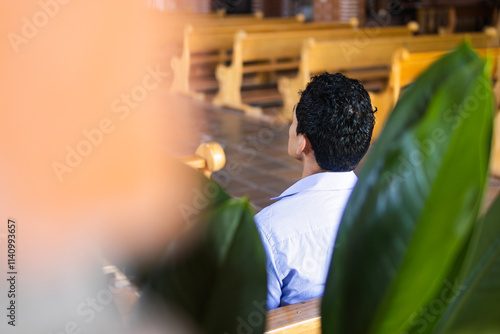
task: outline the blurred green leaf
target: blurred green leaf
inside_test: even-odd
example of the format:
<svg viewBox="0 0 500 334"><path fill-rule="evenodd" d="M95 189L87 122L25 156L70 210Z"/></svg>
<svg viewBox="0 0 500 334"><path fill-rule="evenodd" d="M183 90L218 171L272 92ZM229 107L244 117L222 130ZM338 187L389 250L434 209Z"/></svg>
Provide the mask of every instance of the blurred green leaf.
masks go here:
<svg viewBox="0 0 500 334"><path fill-rule="evenodd" d="M179 194L181 198L192 196L191 203L183 203L178 207L180 213L184 212L183 218L185 219L185 223L190 225L197 221L201 221L200 216L205 217L208 212L210 212L231 198L229 194L214 181L205 177L202 173L182 163L173 160L172 163L177 163L179 168L184 168L184 173L189 174L189 178L196 180L199 186L195 189L186 189L184 194ZM134 258L132 262L126 263L120 263L118 259L112 259L127 276L131 282L141 290L151 277L153 273L158 267L165 254L165 248L155 254L148 254L139 258ZM206 196L205 191L209 196Z"/></svg>
<svg viewBox="0 0 500 334"><path fill-rule="evenodd" d="M444 284L469 237L480 208L487 177L493 113L489 67L468 45L464 44L455 51L440 59L408 88L398 103L360 173L358 183L346 208L339 231L322 304L322 327L324 333L401 333L410 327L411 316L427 305Z"/></svg>
<svg viewBox="0 0 500 334"><path fill-rule="evenodd" d="M218 186L220 194L214 199L216 203L180 238L170 245L165 259L148 276L139 305L140 317L160 319L173 314L179 314L184 318L193 323L204 333L235 333L251 329L253 334L263 333L265 322L266 279L265 264L265 257L261 242L253 220L254 210L246 199L233 199L219 195L226 193Z"/></svg>

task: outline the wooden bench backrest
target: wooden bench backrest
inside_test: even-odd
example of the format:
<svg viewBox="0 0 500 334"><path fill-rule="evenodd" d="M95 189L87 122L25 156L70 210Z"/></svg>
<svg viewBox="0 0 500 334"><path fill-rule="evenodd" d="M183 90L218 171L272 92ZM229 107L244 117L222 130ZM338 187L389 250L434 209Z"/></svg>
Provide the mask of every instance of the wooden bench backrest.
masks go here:
<svg viewBox="0 0 500 334"><path fill-rule="evenodd" d="M170 12L151 12L151 18L159 22L162 31L169 33L175 32L179 36L179 30L182 31L183 27L188 24L199 27L206 27L229 26L239 24L258 24L258 22L262 21L262 14L242 15L232 15L227 18L219 14L201 14L185 13L174 11Z"/></svg>
<svg viewBox="0 0 500 334"><path fill-rule="evenodd" d="M364 41L348 40L340 40L319 41L311 40L304 42L298 76L294 78L281 78L278 86L284 101L284 107L283 114L290 119L293 106L299 100L298 91L305 88L312 75L327 72L339 72L348 71L347 75L360 79L365 79L385 76L389 76L389 70L392 65L392 58L395 51L400 48L405 48L411 52L432 51L446 51L458 46L466 37L475 48L479 49L498 46L498 37L496 30L482 33L453 34L442 36L437 35L382 37L368 39ZM400 84L394 83L393 79L384 91L384 96L375 97L377 104L384 105L384 109L390 109L399 95ZM372 71L374 67L384 67L388 69ZM401 78L405 84L409 82L405 78ZM378 117L382 117L382 109Z"/></svg>
<svg viewBox="0 0 500 334"><path fill-rule="evenodd" d="M229 16L222 19L206 20L198 20L194 19L185 21L185 23L190 25L197 26L205 27L209 29L219 27L228 27L240 25L248 25L273 24L285 24L290 23L305 22L305 17L300 14L294 17L274 18L263 18L257 16L253 17L242 18Z"/></svg>
<svg viewBox="0 0 500 334"><path fill-rule="evenodd" d="M446 51L455 47L467 38L475 48L481 49L496 46L497 40L491 36L483 33L471 33L469 34L458 34L441 36L437 35L429 36L394 37L380 38L371 40L362 47L357 47L345 41L331 41L325 42L310 40L304 47L303 54L301 62L303 67L307 68L310 74L324 72L326 71L381 66L390 66L392 60L392 56L397 49L404 48L410 52L433 51Z"/></svg>
<svg viewBox="0 0 500 334"><path fill-rule="evenodd" d="M313 38L317 40L341 40L354 39L364 35L363 29L356 30L350 29L323 29L325 30L297 31L270 33L263 33L247 34L241 31L236 35L235 48L239 45L242 50L242 62L263 60L277 58L297 57L300 53L303 41L309 38ZM410 36L413 32L406 27L385 27L380 29L379 36Z"/></svg>
<svg viewBox="0 0 500 334"><path fill-rule="evenodd" d="M215 34L194 33L191 26L187 26L185 34L184 45L187 46L190 54L223 50L231 50L233 46L234 36L234 32L228 32Z"/></svg>
<svg viewBox="0 0 500 334"><path fill-rule="evenodd" d="M283 21L283 19L278 20L268 19L263 19L257 24L242 24L238 23L232 26L206 27L194 27L193 33L200 34L214 34L231 33L233 34L240 30L245 31L249 33L260 32L299 30L337 29L346 29L357 28L358 21L353 19L350 23L342 22L317 22L305 23L298 20L295 20L291 22Z"/></svg>
<svg viewBox="0 0 500 334"><path fill-rule="evenodd" d="M187 26L185 34L185 44L189 45L190 53L204 52L209 51L215 51L223 49L229 50L233 49L234 37L238 31L244 31L247 33L267 33L285 31L285 32L296 31L324 30L343 29L351 30L354 26L349 23L338 23L334 22L324 23L303 23L299 22L287 23L273 23L264 18L261 24L247 25L238 25L219 27L199 27Z"/></svg>
<svg viewBox="0 0 500 334"><path fill-rule="evenodd" d="M402 89L416 80L418 76L449 50L441 51L435 51L411 53L406 49L398 49L394 54L389 81L386 89L379 93L370 92L372 102L378 109L377 121L372 138L376 139L381 132L385 123L397 102L399 98ZM492 75L497 74L495 70L500 50L499 48L492 48L484 49L475 49L480 56L484 57L488 54L492 56L494 61L494 65Z"/></svg>
<svg viewBox="0 0 500 334"><path fill-rule="evenodd" d="M394 62L395 67L393 70L398 77L398 81L401 87L411 84L414 80L438 59L449 51L418 52L413 53L406 49L401 49L396 52ZM490 54L494 61L494 66L492 76L496 74L496 66L498 58L500 52L500 48L482 48L474 50L483 58Z"/></svg>
<svg viewBox="0 0 500 334"><path fill-rule="evenodd" d="M309 73L318 73L333 70L337 72L357 68L388 66L391 64L392 54L398 47L398 43L404 43L405 39L395 38L387 39L375 40L362 48L349 49L345 41L330 42L326 43L317 42L314 40L309 40L305 46L301 58L301 62L307 68Z"/></svg>
<svg viewBox="0 0 500 334"><path fill-rule="evenodd" d="M478 33L449 34L448 35L416 36L408 40L406 45L402 46L406 48L411 52L426 52L430 50L443 51L452 49L465 40L463 39L468 39L474 47L480 49L484 48L497 47L498 45L498 36L487 33L476 32Z"/></svg>

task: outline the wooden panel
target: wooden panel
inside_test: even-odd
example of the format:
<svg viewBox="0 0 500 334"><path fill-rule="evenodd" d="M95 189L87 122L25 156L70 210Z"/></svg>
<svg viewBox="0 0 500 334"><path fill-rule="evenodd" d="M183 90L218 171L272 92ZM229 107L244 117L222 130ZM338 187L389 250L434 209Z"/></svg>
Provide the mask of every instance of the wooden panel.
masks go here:
<svg viewBox="0 0 500 334"><path fill-rule="evenodd" d="M266 334L283 334L287 333L292 334L321 334L321 323L320 312L321 298L316 298L307 301L279 308L269 311L267 315Z"/></svg>

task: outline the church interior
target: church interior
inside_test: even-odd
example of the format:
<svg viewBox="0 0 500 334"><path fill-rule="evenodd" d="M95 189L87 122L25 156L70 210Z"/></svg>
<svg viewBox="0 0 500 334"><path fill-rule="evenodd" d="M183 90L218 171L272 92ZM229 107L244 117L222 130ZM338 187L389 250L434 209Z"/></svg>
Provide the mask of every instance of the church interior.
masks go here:
<svg viewBox="0 0 500 334"><path fill-rule="evenodd" d="M487 227L486 221L500 221L498 198L500 191L500 0L161 0L121 1L32 0L0 5L0 30L4 36L0 51L2 109L0 121L3 137L1 146L1 242L2 274L20 283L0 286L2 309L14 305L0 325L2 333L340 333L500 333L498 303L500 284L494 282L500 266L500 229L497 224ZM411 215L428 218L440 232L430 237L434 230L414 227L413 242L403 248L401 239L383 239L393 224L378 230L354 221L371 232L357 239L346 221L345 243L394 246L402 273L384 266L348 272L342 282L344 290L332 283L343 295L330 304L317 298L267 311L261 302L265 295L264 266L254 233L245 224L303 176L303 162L288 154L289 130L300 95L315 74L339 73L362 82L376 111L371 146L354 171L365 184L384 174L374 157L390 157L389 145L406 150L405 132L395 135L398 119L417 124L417 108L440 109L415 99L414 116L402 115L418 85L437 61L459 47L463 42L478 55L483 69L476 72L487 78L487 99L473 97L443 116L446 130L453 119L448 146L428 141L432 132L408 125L406 131L421 140L419 160L399 157L396 182L411 184L398 193L378 183L364 193L373 211L386 211L387 222L396 215L386 203L408 204L408 215L400 213L401 222ZM462 282L462 287L489 286L472 297L468 294L444 301L438 297L442 284L462 278L453 265L460 257L467 264L478 262L489 270L475 276L477 284ZM369 291L371 270L375 281L380 271L395 278L387 293L415 290L409 303L406 292L380 302L378 313L355 298L378 293L376 283ZM434 263L435 277L410 267L411 260ZM457 211L456 225L440 230L444 215L433 212ZM434 92L420 84L418 94L432 99ZM332 263L354 268L355 257ZM332 325L324 319L344 317L343 325ZM414 311L406 315L398 314L398 304ZM236 203L244 208L236 213L227 208ZM359 280L367 290L357 291L353 282ZM477 245L472 255L466 254L467 245ZM467 126L476 126L476 135L469 135ZM207 221L199 231L191 226ZM450 93L458 101L466 95ZM421 248L427 257L416 259ZM457 110L458 118L445 118ZM449 72L466 71L465 65ZM469 188L452 187L469 182ZM490 276L489 285L480 280ZM465 85L466 79L453 85Z"/></svg>

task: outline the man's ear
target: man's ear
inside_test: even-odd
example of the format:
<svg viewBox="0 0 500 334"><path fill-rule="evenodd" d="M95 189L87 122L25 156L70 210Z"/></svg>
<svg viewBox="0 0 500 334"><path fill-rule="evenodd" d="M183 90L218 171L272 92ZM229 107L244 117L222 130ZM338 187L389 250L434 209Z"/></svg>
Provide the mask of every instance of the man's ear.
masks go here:
<svg viewBox="0 0 500 334"><path fill-rule="evenodd" d="M296 151L297 156L298 155L302 154L308 145L310 146L310 144L308 138L303 134L299 134L298 143Z"/></svg>

